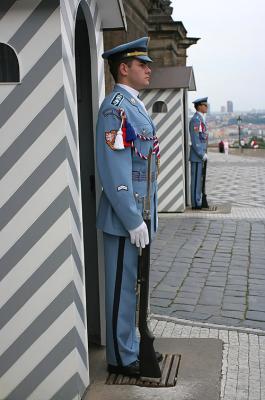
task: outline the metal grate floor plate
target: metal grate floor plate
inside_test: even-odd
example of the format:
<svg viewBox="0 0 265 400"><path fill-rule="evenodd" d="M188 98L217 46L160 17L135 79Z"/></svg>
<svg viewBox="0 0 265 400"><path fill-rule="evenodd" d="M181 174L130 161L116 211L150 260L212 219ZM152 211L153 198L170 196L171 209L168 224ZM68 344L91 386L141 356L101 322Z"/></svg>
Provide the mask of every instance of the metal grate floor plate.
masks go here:
<svg viewBox="0 0 265 400"><path fill-rule="evenodd" d="M111 385L135 385L145 387L172 387L176 385L177 376L179 368L180 360L180 355L176 354L163 354L163 360L159 363L160 367L162 376L161 377L160 382L156 383L155 382L143 381L139 378L126 377L126 376L114 374L109 374L106 381L106 384Z"/></svg>

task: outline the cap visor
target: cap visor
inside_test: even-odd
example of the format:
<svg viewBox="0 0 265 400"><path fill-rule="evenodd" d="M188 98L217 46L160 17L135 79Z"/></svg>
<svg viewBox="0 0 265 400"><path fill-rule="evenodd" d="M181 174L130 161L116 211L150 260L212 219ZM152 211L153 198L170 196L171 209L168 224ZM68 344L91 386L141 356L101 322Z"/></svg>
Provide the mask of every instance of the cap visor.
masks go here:
<svg viewBox="0 0 265 400"><path fill-rule="evenodd" d="M150 57L146 56L136 56L138 57L134 57L142 61L147 62L153 62L153 61Z"/></svg>

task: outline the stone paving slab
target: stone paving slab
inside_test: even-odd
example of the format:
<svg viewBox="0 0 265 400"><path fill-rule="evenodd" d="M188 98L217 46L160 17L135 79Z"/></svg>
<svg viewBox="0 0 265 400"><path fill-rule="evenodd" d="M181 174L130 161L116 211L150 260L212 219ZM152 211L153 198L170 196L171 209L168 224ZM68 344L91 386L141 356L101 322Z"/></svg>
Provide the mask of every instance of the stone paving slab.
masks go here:
<svg viewBox="0 0 265 400"><path fill-rule="evenodd" d="M151 307L157 313L190 319L188 312L192 312L192 318L200 320L205 319L212 321L216 318L222 318L222 324L226 320L227 325L235 324L242 326L257 326L257 321L260 321L260 327L265 329L265 297L265 261L263 267L260 260L265 260L265 220L251 221L241 220L222 220L218 221L206 218L202 221L197 218L170 218L160 218L160 226L157 238L153 245L157 251L152 254L151 279ZM228 241L224 240L228 231L233 232ZM256 264L256 258L259 254L259 264ZM179 244L174 248L174 242ZM178 243L180 235L182 240ZM254 232L260 232L258 236ZM166 268L160 268L166 264Z"/></svg>
<svg viewBox="0 0 265 400"><path fill-rule="evenodd" d="M90 372L91 383L83 397L84 400L134 400L138 399L153 400L159 400L163 399L172 400L219 400L221 387L221 375L223 356L223 345L222 340L217 337L200 338L182 337L175 337L169 334L173 324L169 324L163 331L166 333L166 337L159 334L161 330L158 323L155 328L157 337L154 344L156 350L164 354L172 354L181 355L176 381L176 385L169 387L151 387L147 385L141 386L130 383L129 385L127 380L121 385L121 376L118 377L118 384L106 384L107 374L106 367L105 350L102 346L91 345L89 349L90 351L90 363L91 367Z"/></svg>
<svg viewBox="0 0 265 400"><path fill-rule="evenodd" d="M229 327L218 325L205 324L192 321L183 320L158 316L152 316L151 323L151 327L155 336L160 337L185 338L217 338L223 340L223 349L222 374L220 400L265 400L265 331L252 329Z"/></svg>
<svg viewBox="0 0 265 400"><path fill-rule="evenodd" d="M223 343L222 362L221 381L220 400L265 400L265 331L258 329L244 328L197 322L158 315L151 315L150 326L156 338L174 338L189 339L196 338L200 339L205 338L212 338L221 340ZM91 374L106 376L105 368L105 364L98 360L93 360L93 351L91 363L94 369L91 370ZM94 398L100 400L104 398L101 394L103 387L102 383L97 385L93 375L91 380L94 385ZM123 389L119 386L119 395L123 399L132 394L126 385ZM140 399L145 398L145 394L142 388L138 388L133 394L132 399ZM91 399L91 391L87 391L85 398L86 400ZM191 400L197 400L197 397L185 397ZM104 349L101 353L104 359ZM110 396L111 399L116 397ZM109 386L108 390L112 390ZM185 394L180 392L182 396Z"/></svg>

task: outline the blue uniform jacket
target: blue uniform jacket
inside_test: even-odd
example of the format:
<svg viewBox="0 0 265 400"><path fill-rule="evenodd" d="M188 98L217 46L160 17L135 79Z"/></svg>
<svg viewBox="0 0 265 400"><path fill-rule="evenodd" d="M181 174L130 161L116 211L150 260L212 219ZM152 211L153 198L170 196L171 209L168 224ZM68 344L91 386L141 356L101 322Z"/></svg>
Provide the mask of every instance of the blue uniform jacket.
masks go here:
<svg viewBox="0 0 265 400"><path fill-rule="evenodd" d="M203 158L203 157L207 150L208 138L207 127L201 115L197 112L196 112L191 119L189 125L190 139L191 137L190 155L189 160L192 162L201 162Z"/></svg>
<svg viewBox="0 0 265 400"><path fill-rule="evenodd" d="M147 157L150 147L153 147L153 138L155 134L155 128L150 118L145 110L139 102L128 92L123 88L115 86L113 92L107 96L100 107L96 132L96 159L99 175L103 189L100 201L97 218L97 227L107 233L119 236L128 236L128 231L137 227L142 223L143 199L146 195L147 191L147 161L135 153L138 152ZM151 140L144 140L138 137L134 141L134 145L137 151L132 147L127 147L121 150L117 150L113 149L113 143L116 133L121 125L121 120L120 111L122 108L125 112L127 120L133 128L136 134L151 138ZM153 155L152 170L151 206L152 226L152 231L156 231L157 221L157 192L155 155Z"/></svg>

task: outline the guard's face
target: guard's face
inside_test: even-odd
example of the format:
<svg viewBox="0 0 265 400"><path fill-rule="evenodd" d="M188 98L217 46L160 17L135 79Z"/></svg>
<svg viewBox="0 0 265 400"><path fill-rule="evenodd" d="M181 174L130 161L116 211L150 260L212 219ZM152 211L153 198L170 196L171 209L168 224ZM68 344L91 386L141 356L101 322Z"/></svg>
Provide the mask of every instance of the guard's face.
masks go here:
<svg viewBox="0 0 265 400"><path fill-rule="evenodd" d="M203 113L207 113L208 108L208 104L206 103L201 103L198 107L198 111Z"/></svg>
<svg viewBox="0 0 265 400"><path fill-rule="evenodd" d="M142 61L138 59L134 59L130 64L131 65L126 65L126 74L127 74L126 78L129 85L130 86L138 90L144 89L145 88L149 85L151 73L151 69L148 63Z"/></svg>

